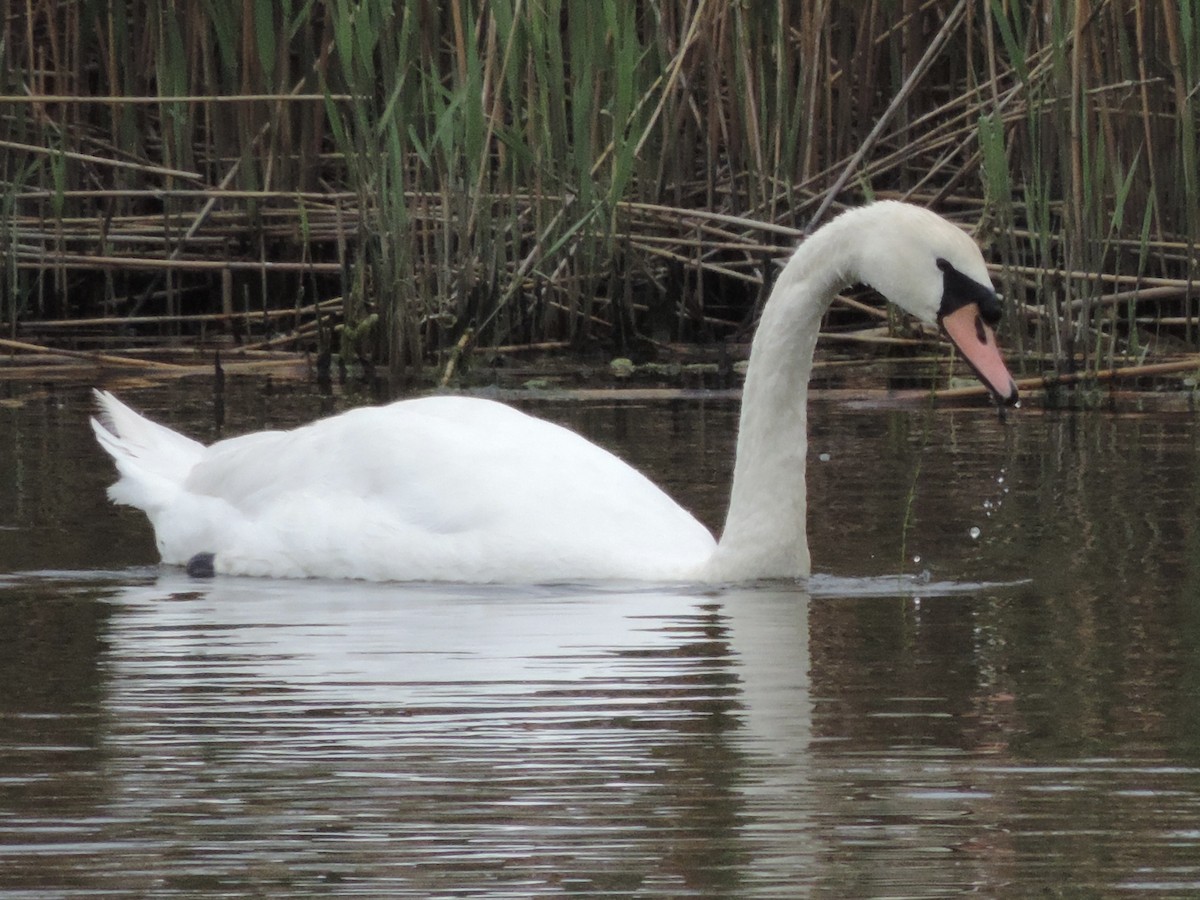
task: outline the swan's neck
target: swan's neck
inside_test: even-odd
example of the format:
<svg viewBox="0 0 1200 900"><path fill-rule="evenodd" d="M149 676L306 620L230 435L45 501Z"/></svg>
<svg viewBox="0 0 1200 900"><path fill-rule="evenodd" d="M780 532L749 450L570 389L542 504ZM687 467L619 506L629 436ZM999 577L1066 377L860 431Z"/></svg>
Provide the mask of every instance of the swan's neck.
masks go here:
<svg viewBox="0 0 1200 900"><path fill-rule="evenodd" d="M853 280L855 241L835 222L806 241L783 269L766 304L752 344L743 395L731 498L724 529L710 567L715 580L742 580L750 578L807 578L810 566L806 527L807 392L821 320L837 291Z"/></svg>

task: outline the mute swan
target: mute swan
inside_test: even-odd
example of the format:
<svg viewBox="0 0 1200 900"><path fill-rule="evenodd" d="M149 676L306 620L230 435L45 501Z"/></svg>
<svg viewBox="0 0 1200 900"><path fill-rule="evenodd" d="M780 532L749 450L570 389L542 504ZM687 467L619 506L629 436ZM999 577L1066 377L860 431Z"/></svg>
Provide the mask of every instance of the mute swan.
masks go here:
<svg viewBox="0 0 1200 900"><path fill-rule="evenodd" d="M189 573L397 580L508 582L602 579L717 581L807 577L805 458L807 388L820 321L836 292L850 283L866 283L922 321L938 323L998 400L1013 403L1018 395L991 331L1001 312L979 248L962 230L928 210L887 200L845 212L803 242L777 278L754 337L744 389L730 503L721 541L634 468L575 433L495 402L476 398L432 397L354 410L289 431L261 432L203 445L142 417L106 392L96 392L101 412L91 425L121 474L109 497L147 512L164 563L188 565Z"/></svg>

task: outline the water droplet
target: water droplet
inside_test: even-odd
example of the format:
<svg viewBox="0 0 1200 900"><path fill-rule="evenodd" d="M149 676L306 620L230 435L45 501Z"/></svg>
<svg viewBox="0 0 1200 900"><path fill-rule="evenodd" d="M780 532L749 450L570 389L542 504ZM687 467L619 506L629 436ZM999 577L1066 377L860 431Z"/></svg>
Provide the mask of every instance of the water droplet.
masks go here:
<svg viewBox="0 0 1200 900"><path fill-rule="evenodd" d="M822 462L827 462L831 460L831 456L828 452L824 452L819 454L818 459Z"/></svg>
<svg viewBox="0 0 1200 900"><path fill-rule="evenodd" d="M978 539L981 535L981 529L976 526L972 526L969 530L969 536L973 539Z"/></svg>
<svg viewBox="0 0 1200 900"><path fill-rule="evenodd" d="M1002 474L997 477L996 482L998 484L1004 484L1005 480L1005 476Z"/></svg>
<svg viewBox="0 0 1200 900"><path fill-rule="evenodd" d="M991 510L993 507L993 502L989 499L985 499L982 505L985 510Z"/></svg>
<svg viewBox="0 0 1200 900"><path fill-rule="evenodd" d="M915 554L912 558L912 562L915 564L919 564L921 561L921 557L919 554Z"/></svg>

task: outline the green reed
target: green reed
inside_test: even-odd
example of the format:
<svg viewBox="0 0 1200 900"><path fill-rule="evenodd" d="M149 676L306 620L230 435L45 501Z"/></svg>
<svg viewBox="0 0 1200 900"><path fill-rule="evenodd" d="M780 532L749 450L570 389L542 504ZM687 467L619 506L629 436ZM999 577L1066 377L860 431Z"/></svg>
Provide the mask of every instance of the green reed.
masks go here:
<svg viewBox="0 0 1200 900"><path fill-rule="evenodd" d="M1164 338L1193 350L1200 339L1192 288L1200 215L1197 83L1200 79L1200 21L1189 3L1119 4L1077 0L734 4L709 0L330 0L77 3L55 0L13 9L0 25L0 238L7 331L25 322L79 316L206 311L204 296L233 293L251 306L286 308L341 296L341 338L322 338L324 347L371 364L419 365L452 348L546 341L623 343L666 321L671 335L735 336L789 237L868 197L903 196L980 226L1011 308L1004 339L1028 369L1091 370L1139 358ZM201 267L215 259L237 264L226 277ZM1130 292L1155 287L1153 301Z"/></svg>

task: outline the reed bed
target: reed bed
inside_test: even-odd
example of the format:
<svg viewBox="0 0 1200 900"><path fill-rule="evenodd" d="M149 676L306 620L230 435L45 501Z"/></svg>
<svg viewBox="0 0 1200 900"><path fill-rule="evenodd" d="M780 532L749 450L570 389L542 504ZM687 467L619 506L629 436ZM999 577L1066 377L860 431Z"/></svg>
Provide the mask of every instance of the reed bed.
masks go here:
<svg viewBox="0 0 1200 900"><path fill-rule="evenodd" d="M1112 0L868 0L862 3L729 3L712 0L370 0L118 2L34 1L6 6L0 36L0 319L8 343L126 353L209 340L256 348L311 350L398 370L437 361L448 372L474 347L604 346L621 351L646 342L723 341L744 338L779 256L845 205L895 196L929 205L977 230L1010 308L1003 337L1027 373L1099 372L1200 350L1200 318L1194 285L1200 206L1197 112L1200 90L1200 20L1189 2L1154 4ZM870 306L848 301L828 323L829 331L895 339L901 325Z"/></svg>

